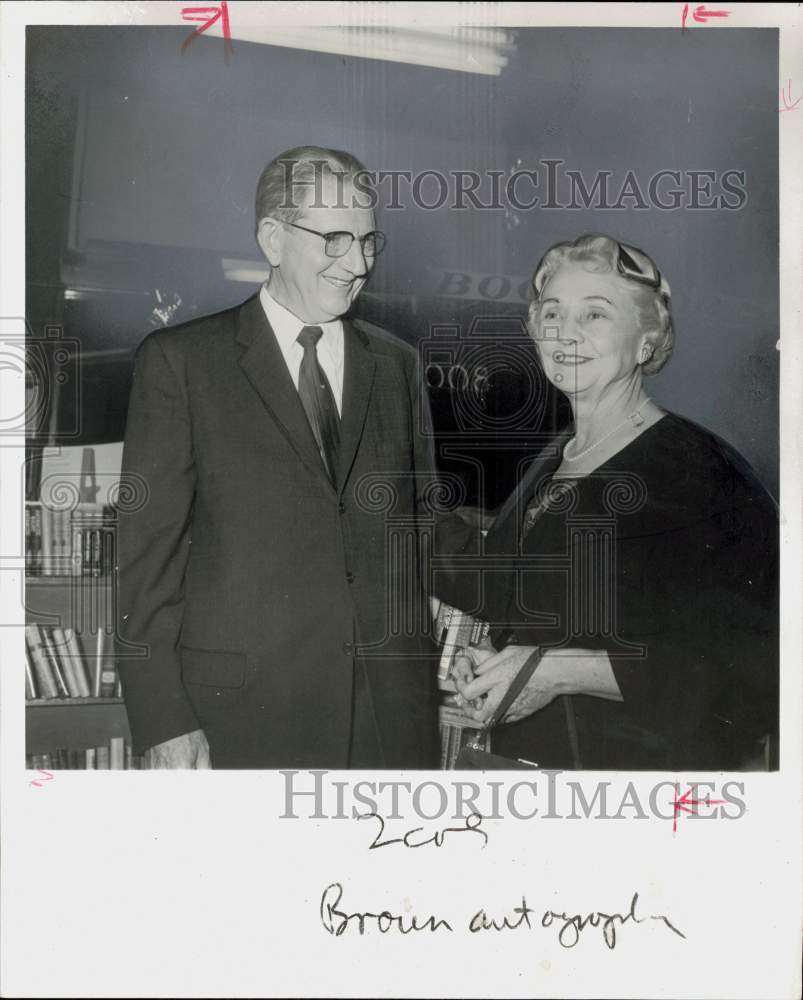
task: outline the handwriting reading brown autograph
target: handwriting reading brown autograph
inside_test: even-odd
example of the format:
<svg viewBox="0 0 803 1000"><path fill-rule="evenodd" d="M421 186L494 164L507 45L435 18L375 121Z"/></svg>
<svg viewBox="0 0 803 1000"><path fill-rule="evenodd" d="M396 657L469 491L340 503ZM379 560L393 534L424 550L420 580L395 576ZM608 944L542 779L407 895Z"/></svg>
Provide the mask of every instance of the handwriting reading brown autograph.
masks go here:
<svg viewBox="0 0 803 1000"><path fill-rule="evenodd" d="M448 920L431 915L421 921L416 914L395 915L386 909L379 912L357 910L351 913L341 907L344 891L342 883L334 882L325 889L321 897L319 910L321 923L329 934L340 937L351 926L356 927L360 936L364 936L368 927L375 927L382 935L394 930L406 936L412 932L445 930L451 933L454 929ZM570 949L579 943L582 933L587 927L601 928L603 940L608 949L612 950L617 946L620 929L629 923L639 924L655 920L660 921L675 934L685 940L686 936L664 915L641 915L637 912L639 893L634 891L627 913L592 911L585 914L561 912L549 909L542 914L540 924L542 928L558 927L557 941L563 948ZM531 920L535 913L522 894L521 905L513 909L516 918L489 918L484 908L477 911L468 922L467 928L470 933L516 931L522 928L537 929L538 924Z"/></svg>

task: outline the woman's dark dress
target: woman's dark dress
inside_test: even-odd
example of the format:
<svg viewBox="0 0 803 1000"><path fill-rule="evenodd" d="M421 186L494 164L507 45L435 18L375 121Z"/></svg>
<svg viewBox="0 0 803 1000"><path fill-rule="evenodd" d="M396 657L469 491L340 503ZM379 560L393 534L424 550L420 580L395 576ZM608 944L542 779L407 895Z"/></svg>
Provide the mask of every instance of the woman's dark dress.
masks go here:
<svg viewBox="0 0 803 1000"><path fill-rule="evenodd" d="M587 696L561 697L524 720L494 729L493 752L534 761L542 767L598 769L721 770L760 766L760 739L770 733L777 743L778 688L778 521L775 505L745 461L727 443L687 420L669 413L594 472L577 481L524 532L525 510L535 496L541 497L561 459L558 446L532 481L527 475L485 540L484 553L495 558L495 568L485 571L481 597L470 574L450 573L438 578L438 596L493 623L497 648L505 643L607 650L623 703ZM498 569L499 557L508 557L508 569Z"/></svg>

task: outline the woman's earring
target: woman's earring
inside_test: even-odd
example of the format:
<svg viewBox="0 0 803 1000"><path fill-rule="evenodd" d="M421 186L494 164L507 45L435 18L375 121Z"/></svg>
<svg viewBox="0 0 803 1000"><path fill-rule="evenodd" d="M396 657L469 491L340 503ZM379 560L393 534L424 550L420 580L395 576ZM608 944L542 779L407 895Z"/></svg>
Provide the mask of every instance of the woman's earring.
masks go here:
<svg viewBox="0 0 803 1000"><path fill-rule="evenodd" d="M642 363L646 363L651 357L653 352L651 347L644 347L641 351L640 358Z"/></svg>

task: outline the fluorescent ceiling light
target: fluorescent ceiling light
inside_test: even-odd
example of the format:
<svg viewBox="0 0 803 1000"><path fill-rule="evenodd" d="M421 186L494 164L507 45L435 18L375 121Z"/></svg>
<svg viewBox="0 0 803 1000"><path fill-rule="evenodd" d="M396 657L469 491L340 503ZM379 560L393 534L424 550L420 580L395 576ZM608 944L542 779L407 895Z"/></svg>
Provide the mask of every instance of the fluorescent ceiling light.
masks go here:
<svg viewBox="0 0 803 1000"><path fill-rule="evenodd" d="M261 283L268 279L269 269L267 263L263 264L249 259L239 259L223 258L221 262L225 280L250 283Z"/></svg>
<svg viewBox="0 0 803 1000"><path fill-rule="evenodd" d="M414 30L392 26L352 26L284 27L261 23L232 25L232 37L244 41L363 58L397 62L486 75L499 75L514 47L512 35L499 29L468 26L431 28L424 30Z"/></svg>

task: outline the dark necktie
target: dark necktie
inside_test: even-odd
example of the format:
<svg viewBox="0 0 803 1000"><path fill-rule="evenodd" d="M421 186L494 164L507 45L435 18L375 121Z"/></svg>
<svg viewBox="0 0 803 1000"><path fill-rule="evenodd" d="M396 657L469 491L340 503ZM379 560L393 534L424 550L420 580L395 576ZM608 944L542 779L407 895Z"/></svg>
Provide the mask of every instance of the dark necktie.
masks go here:
<svg viewBox="0 0 803 1000"><path fill-rule="evenodd" d="M299 395L314 436L319 448L324 466L332 483L336 487L336 469L340 435L338 411L330 385L318 362L316 346L322 335L322 328L315 326L304 326L297 338L304 351L299 374Z"/></svg>

